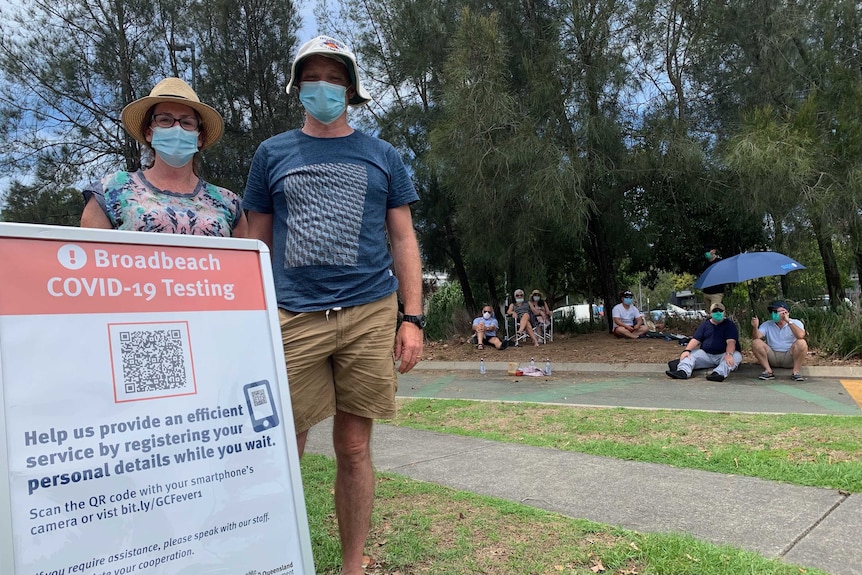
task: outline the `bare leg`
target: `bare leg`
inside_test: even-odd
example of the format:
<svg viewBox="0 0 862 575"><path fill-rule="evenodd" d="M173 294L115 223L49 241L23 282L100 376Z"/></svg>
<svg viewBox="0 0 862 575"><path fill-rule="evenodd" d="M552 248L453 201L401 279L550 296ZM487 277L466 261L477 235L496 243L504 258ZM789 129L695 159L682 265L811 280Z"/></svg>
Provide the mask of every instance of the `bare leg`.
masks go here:
<svg viewBox="0 0 862 575"><path fill-rule="evenodd" d="M803 363L807 356L808 350L807 340L803 339L797 339L790 349L793 360L793 373L799 373Z"/></svg>
<svg viewBox="0 0 862 575"><path fill-rule="evenodd" d="M374 494L374 475L371 458L370 442L373 420L346 413L338 410L334 419L333 438L337 467L335 486L335 506L342 549L342 575L355 575L363 573L362 561L365 544L369 530Z"/></svg>
<svg viewBox="0 0 862 575"><path fill-rule="evenodd" d="M308 431L306 431L296 435L297 445L299 457L300 459L303 455L308 433Z"/></svg>
<svg viewBox="0 0 862 575"><path fill-rule="evenodd" d="M764 371L772 373L772 369L768 360L768 345L761 339L753 339L751 345L752 351L759 364L763 367Z"/></svg>

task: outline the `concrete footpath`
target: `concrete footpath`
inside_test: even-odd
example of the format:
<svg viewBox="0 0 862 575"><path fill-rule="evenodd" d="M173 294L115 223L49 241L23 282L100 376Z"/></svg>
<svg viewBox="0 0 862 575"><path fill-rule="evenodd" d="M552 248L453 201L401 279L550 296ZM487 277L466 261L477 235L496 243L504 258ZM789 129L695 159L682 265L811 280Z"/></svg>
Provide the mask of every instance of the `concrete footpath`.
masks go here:
<svg viewBox="0 0 862 575"><path fill-rule="evenodd" d="M717 544L727 544L807 567L816 567L835 575L862 575L862 546L857 542L862 529L862 494L849 494L829 489L802 487L770 481L484 440L377 424L372 438L375 468L457 489L514 501L570 516L645 532L683 532ZM646 365L610 366L594 364L558 364L550 377L512 377L505 374L505 364L489 364L485 375L478 374L477 365L426 362L399 379L399 397L457 398L479 400L536 402L574 405L862 416L862 374L850 369L807 369L807 382L791 382L788 370L776 370L776 380L759 381L757 367L744 365L723 383L708 382L699 371L691 380L671 380L664 375L665 366ZM306 451L332 456L330 419L311 430Z"/></svg>

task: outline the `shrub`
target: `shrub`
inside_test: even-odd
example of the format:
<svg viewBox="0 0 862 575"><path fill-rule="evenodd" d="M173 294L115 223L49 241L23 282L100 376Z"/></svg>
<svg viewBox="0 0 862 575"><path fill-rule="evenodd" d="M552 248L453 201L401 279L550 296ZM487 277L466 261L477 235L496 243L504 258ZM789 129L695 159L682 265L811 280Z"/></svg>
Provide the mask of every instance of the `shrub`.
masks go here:
<svg viewBox="0 0 862 575"><path fill-rule="evenodd" d="M426 338L430 340L442 340L447 339L459 333L465 326L470 324L471 318L469 318L465 308L460 284L456 282L450 282L439 289L429 298L428 307L427 322L425 330Z"/></svg>

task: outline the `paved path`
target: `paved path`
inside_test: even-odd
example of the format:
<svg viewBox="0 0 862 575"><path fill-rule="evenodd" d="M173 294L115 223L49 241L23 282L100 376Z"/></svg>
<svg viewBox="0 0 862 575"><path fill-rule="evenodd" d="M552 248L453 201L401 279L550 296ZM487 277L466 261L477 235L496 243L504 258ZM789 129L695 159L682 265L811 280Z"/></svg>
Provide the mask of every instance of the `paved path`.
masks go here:
<svg viewBox="0 0 862 575"><path fill-rule="evenodd" d="M862 545L857 541L862 530L862 494L848 494L833 490L796 486L763 480L477 439L377 424L372 442L376 468L462 490L506 499L571 516L646 532L685 532L714 543L731 545L838 575L862 575ZM670 380L655 366L629 366L623 369L591 365L590 370L562 365L548 378L516 378L505 375L505 364L480 377L475 365L451 364L444 371L426 363L399 379L399 396L542 402L578 405L692 409L757 412L862 415L862 377L852 372L831 372L800 383L790 382L788 373L768 383L756 379L759 372L742 368L724 383L708 382L702 373L687 381ZM332 456L329 420L311 431L306 450Z"/></svg>

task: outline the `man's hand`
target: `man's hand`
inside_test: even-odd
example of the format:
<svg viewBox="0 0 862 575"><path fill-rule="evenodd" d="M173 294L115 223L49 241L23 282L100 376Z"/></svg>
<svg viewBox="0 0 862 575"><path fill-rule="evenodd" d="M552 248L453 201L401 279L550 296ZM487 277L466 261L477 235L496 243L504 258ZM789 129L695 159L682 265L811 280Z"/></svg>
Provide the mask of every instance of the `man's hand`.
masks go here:
<svg viewBox="0 0 862 575"><path fill-rule="evenodd" d="M734 364L735 366L735 361L734 356L732 352L726 352L724 359L724 360L728 365L729 367L733 368Z"/></svg>
<svg viewBox="0 0 862 575"><path fill-rule="evenodd" d="M759 319L756 316L751 318L751 323L753 329L757 329L759 326Z"/></svg>
<svg viewBox="0 0 862 575"><path fill-rule="evenodd" d="M400 360L401 362L398 368L399 373L407 373L418 363L421 358L423 347L423 331L417 326L408 322L403 322L397 332L394 353L394 357L396 361Z"/></svg>

